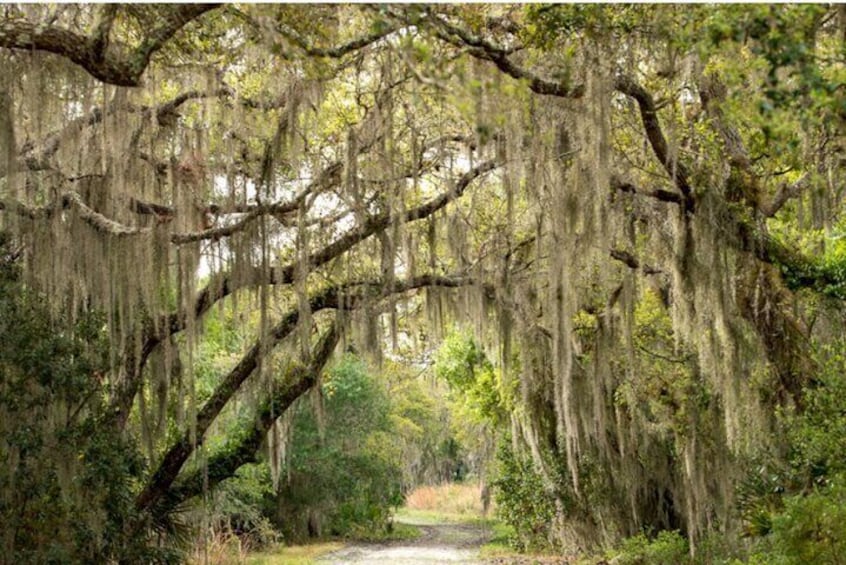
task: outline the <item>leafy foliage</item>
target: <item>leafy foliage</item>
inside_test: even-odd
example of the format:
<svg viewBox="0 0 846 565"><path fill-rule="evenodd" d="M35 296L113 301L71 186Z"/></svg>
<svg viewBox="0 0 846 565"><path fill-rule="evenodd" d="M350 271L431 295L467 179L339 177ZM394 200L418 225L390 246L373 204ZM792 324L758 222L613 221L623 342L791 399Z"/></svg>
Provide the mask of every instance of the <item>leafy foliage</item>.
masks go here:
<svg viewBox="0 0 846 565"><path fill-rule="evenodd" d="M498 466L494 483L497 513L508 525L512 526L516 535L509 543L520 550L539 549L547 549L554 541L554 520L556 513L554 498L548 491L544 481L537 472L530 458L515 452L508 443L503 443L497 453Z"/></svg>
<svg viewBox="0 0 846 565"><path fill-rule="evenodd" d="M749 533L754 536L765 536L760 542L763 547L760 554L773 563L838 563L844 553L846 534L844 527L844 475L846 471L846 364L841 341L819 350L820 370L816 383L806 388L801 409L785 411L780 419L787 439L787 457L768 456L748 474L739 488L738 502Z"/></svg>
<svg viewBox="0 0 846 565"><path fill-rule="evenodd" d="M652 540L643 534L626 539L621 547L621 552L614 562L622 565L677 565L689 561L689 548L687 540L676 531L664 531L659 532Z"/></svg>
<svg viewBox="0 0 846 565"><path fill-rule="evenodd" d="M120 434L110 425L102 376L108 367L102 319L92 314L73 322L49 316L43 301L16 278L15 265L4 259L0 272L0 389L0 460L0 520L3 524L3 554L7 560L25 562L90 562L167 560L176 555L149 547L146 530L137 528L133 493L143 470L143 460L131 435ZM1 254L6 257L8 241L3 237Z"/></svg>
<svg viewBox="0 0 846 565"><path fill-rule="evenodd" d="M91 508L117 503L112 519L94 511L78 546L90 558L105 536L103 523L132 513L129 492L141 490L141 504L193 498L252 460L274 418L272 377L279 365L308 364L314 328L340 327L375 352L386 339L381 324L390 318L393 347L427 340L428 328L400 331L422 318L400 276L419 277L428 288L426 312L432 327L469 317L486 345L494 338L504 361L499 368L467 334L449 337L434 368L447 392L428 404L411 379L375 385L346 367L322 385L314 412L299 406L287 455L286 489L272 511L293 537L381 525L401 485L483 471L497 437L512 432L513 451L501 455L502 506L527 546L579 531L579 544L604 544L644 530L682 531L692 551L712 532L737 533L736 500L749 533L767 537L777 554L829 560L840 538L808 520L829 512L843 474L842 365L836 348L814 359L809 342L839 343L846 278L843 238L846 11L835 5L737 5L325 6L18 6L5 8L0 57L8 70L0 84L0 209L25 245L27 285L44 290L53 319L32 305L41 301L22 289L4 320L3 449L13 465L4 485L13 510L54 499L39 536L80 505L67 493L103 460L118 471L113 484L90 483L103 498ZM227 528L258 528L268 500L266 467L250 468L216 494ZM637 559L668 559L679 546L677 534L631 541ZM142 490L131 438L140 429L148 461L162 464ZM94 350L104 326L83 312L105 310L113 343L109 365ZM17 505L17 487L31 477L36 498ZM300 396L318 376L321 363L291 396ZM746 467L752 469L734 499L733 484ZM171 371L167 343L186 370ZM256 288L247 314L235 304ZM107 447L128 442L125 461ZM376 494L374 477L391 487Z"/></svg>
<svg viewBox="0 0 846 565"><path fill-rule="evenodd" d="M325 419L321 426L313 411L301 403L293 420L289 458L284 473L286 478L278 494L277 523L287 539L300 540L310 536L330 535L343 536L358 530L377 530L387 527L391 509L402 502L402 471L391 444L389 421L389 402L375 377L369 373L362 362L348 355L333 370L322 385Z"/></svg>

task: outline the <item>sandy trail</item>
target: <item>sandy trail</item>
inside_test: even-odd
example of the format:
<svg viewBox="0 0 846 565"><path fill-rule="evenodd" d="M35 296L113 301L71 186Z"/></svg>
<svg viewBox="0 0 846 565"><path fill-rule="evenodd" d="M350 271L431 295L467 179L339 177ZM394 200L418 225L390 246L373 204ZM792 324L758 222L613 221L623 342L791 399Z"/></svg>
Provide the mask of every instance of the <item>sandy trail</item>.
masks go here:
<svg viewBox="0 0 846 565"><path fill-rule="evenodd" d="M320 563L340 565L350 563L373 564L390 563L398 565L423 565L437 563L457 563L471 565L481 565L486 562L478 558L479 547L486 542L491 532L482 525L446 523L442 524L414 523L409 520L403 521L418 527L422 533L421 537L415 540L376 544L354 544L320 558Z"/></svg>

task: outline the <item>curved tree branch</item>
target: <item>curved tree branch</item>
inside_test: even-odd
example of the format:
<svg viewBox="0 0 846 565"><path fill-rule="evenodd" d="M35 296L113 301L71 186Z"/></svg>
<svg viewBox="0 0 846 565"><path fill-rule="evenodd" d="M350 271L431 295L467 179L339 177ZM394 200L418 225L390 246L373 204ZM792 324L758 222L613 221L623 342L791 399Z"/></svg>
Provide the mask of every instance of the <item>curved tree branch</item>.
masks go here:
<svg viewBox="0 0 846 565"><path fill-rule="evenodd" d="M312 46L299 32L289 26L278 25L276 30L311 57L340 58L352 52L357 51L390 35L399 29L399 26L387 26L337 46L324 48Z"/></svg>
<svg viewBox="0 0 846 565"><path fill-rule="evenodd" d="M194 433L200 444L211 424L239 388L256 370L265 356L294 330L299 320L299 308L292 310L275 326L271 329L263 341L259 340L253 346L221 381L209 399L198 413ZM401 281L395 281L391 287L383 281L375 281L364 283L353 282L330 287L312 297L309 302L310 310L314 312L326 309L355 309L366 303L370 303L390 296L425 287L454 287L471 284L473 280L462 276L451 276L422 275ZM136 506L142 510L155 505L175 481L182 467L194 449L191 432L187 430L180 440L171 446L145 488L136 500Z"/></svg>
<svg viewBox="0 0 846 565"><path fill-rule="evenodd" d="M347 251L372 235L390 226L392 221L403 223L423 219L430 216L461 196L473 180L497 167L499 161L489 160L464 173L457 181L454 188L443 193L427 202L396 216L388 213L370 217L361 225L309 256L308 267L312 269L323 265ZM237 290L229 276L224 275L212 281L200 292L195 300L194 315L199 318L215 303ZM172 314L160 322L158 327L163 328L163 334L157 337L158 341L184 329L187 318L185 311L177 314ZM293 280L296 265L292 263L285 266L271 269L264 283L269 284L290 284Z"/></svg>
<svg viewBox="0 0 846 565"><path fill-rule="evenodd" d="M307 270L319 267L338 257L362 241L390 226L392 222L404 223L427 218L461 196L473 180L497 167L498 161L490 159L460 176L454 188L425 203L397 216L386 213L371 217L363 224L308 256ZM140 383L140 373L148 357L161 342L186 328L189 320L188 312L183 310L160 317L158 320L146 324L140 336L139 355L135 354L135 344L126 356L127 377L112 398L111 409L121 428L125 424ZM280 285L293 283L298 264L293 262L284 266L271 268L266 273L256 268L256 277L246 277L254 282L248 283L242 279L236 284L227 273L214 277L197 295L194 301L192 316L199 319L218 302L248 284L261 284Z"/></svg>
<svg viewBox="0 0 846 565"><path fill-rule="evenodd" d="M654 154L681 192L685 212L692 213L695 208L695 201L692 189L689 182L689 174L684 164L676 160L671 155L657 115L657 108L655 102L650 93L630 77L622 74L616 77L614 85L616 90L632 98L637 102L645 132Z"/></svg>
<svg viewBox="0 0 846 565"><path fill-rule="evenodd" d="M127 54L119 55L107 48L115 13L107 9L92 37L86 37L62 28L50 26L44 29L30 22L21 20L7 21L0 26L0 47L44 51L60 55L79 65L100 81L119 86L139 86L141 76L146 69L153 54L187 24L201 15L219 6L218 4L181 4L160 6L159 20L160 24L149 33L136 48Z"/></svg>
<svg viewBox="0 0 846 565"><path fill-rule="evenodd" d="M225 85L219 88L211 90L191 90L180 94L156 106L139 106L128 104L111 106L105 114L112 115L118 112L139 113L143 116L153 116L160 126L165 126L174 122L178 117L178 109L188 102L209 98L236 98L238 103L246 108L266 110L284 107L287 103L287 96L281 96L273 102L262 103L247 98L239 97L237 92L231 87ZM73 120L60 130L50 133L39 143L29 142L19 151L21 166L31 171L49 170L53 168L51 161L58 151L64 139L70 136L78 136L82 128L94 126L102 122L105 116L101 107L95 107L86 115ZM153 161L152 157L140 153L138 158ZM163 170L167 164L153 163Z"/></svg>
<svg viewBox="0 0 846 565"><path fill-rule="evenodd" d="M468 53L476 58L493 63L499 70L515 79L526 81L530 89L538 94L569 98L579 98L584 95L584 86L552 81L545 79L514 63L508 56L518 48L503 48L495 45L483 38L475 36L459 26L453 25L443 18L431 16L424 20L431 24L436 36L450 44L461 47L470 47ZM393 17L402 17L395 13Z"/></svg>

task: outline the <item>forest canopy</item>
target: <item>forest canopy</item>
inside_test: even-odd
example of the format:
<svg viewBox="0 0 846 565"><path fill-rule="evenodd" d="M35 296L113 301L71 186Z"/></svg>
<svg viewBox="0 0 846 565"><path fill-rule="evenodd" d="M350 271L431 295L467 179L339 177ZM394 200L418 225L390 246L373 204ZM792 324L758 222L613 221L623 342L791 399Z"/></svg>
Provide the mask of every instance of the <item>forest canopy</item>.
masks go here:
<svg viewBox="0 0 846 565"><path fill-rule="evenodd" d="M324 389L324 371L342 351L353 351L375 363L425 357L454 324L474 335L462 366L443 369L450 383L480 399L482 420L505 430L509 465L527 480L501 483L507 505L524 488L543 493L547 543L562 547L602 546L645 531L679 530L694 551L711 533L737 533L755 523L769 532L775 510L743 489L756 469L773 467L783 493L798 494L833 485L844 464L822 453L842 446L802 451L786 429L824 430L813 414L837 414L830 394L842 365L843 302L846 297L846 176L846 9L838 5L493 5L5 4L0 15L0 224L7 235L1 260L15 273L3 292L37 302L29 316L42 322L3 328L42 340L55 331L54 358L74 360L67 377L87 382L86 396L56 384L28 358L1 357L0 423L21 410L11 399L28 395L45 411L39 433L48 436L93 425L103 437L138 444L120 463L126 478L121 507L91 518L92 539L161 544L176 509L216 488L250 462L284 457L288 409ZM16 511L15 483L43 451L22 445L12 426L0 427L0 452L10 465L0 482L4 520L32 519ZM249 333L209 378L208 343L221 343L220 318ZM36 542L13 532L2 539L8 555ZM59 478L43 485L69 492L85 486ZM117 546L91 541L91 551L118 552ZM71 449L60 466L76 473Z"/></svg>

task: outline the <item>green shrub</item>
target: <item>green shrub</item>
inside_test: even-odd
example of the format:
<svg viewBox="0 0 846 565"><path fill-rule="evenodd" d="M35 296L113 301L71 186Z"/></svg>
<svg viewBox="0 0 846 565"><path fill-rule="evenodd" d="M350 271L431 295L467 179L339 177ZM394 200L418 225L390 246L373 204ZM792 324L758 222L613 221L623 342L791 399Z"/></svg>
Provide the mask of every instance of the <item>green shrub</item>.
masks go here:
<svg viewBox="0 0 846 565"><path fill-rule="evenodd" d="M660 531L654 539L649 539L646 535L642 534L628 538L623 543L619 554L615 559L615 563L622 565L677 565L690 562L688 542L678 531Z"/></svg>
<svg viewBox="0 0 846 565"><path fill-rule="evenodd" d="M821 488L805 496L794 496L786 499L784 511L773 518L772 543L775 555L783 560L785 564L805 565L810 564L833 565L846 564L846 475L841 475L831 480L831 486Z"/></svg>
<svg viewBox="0 0 846 565"><path fill-rule="evenodd" d="M496 512L504 521L514 529L516 535L510 542L517 550L544 549L550 547L554 538L552 530L555 516L554 498L547 490L542 478L535 469L530 459L515 453L507 442L503 442L497 454L498 465L493 483L497 508Z"/></svg>
<svg viewBox="0 0 846 565"><path fill-rule="evenodd" d="M252 550L267 547L281 542L281 535L274 527L270 518L273 512L273 501L274 491L269 466L266 462L241 466L233 477L220 484L213 492L208 505L204 510L215 531L237 536L242 547L246 547Z"/></svg>
<svg viewBox="0 0 846 565"><path fill-rule="evenodd" d="M772 456L762 458L741 484L738 493L741 515L745 521L747 533L756 538L759 547L750 563L786 564L831 564L846 563L846 467L846 358L842 341L819 351L817 358L820 370L814 383L804 389L801 408L780 413L780 421L787 438L787 458Z"/></svg>
<svg viewBox="0 0 846 565"><path fill-rule="evenodd" d="M326 535L345 536L366 530L382 530L388 527L391 509L402 503L402 472L390 433L390 403L381 385L355 357L347 356L330 374L323 384L324 408L324 425L322 431L310 406L300 403L294 418L287 465L282 471L283 480L278 493L276 519L287 540L295 540Z"/></svg>

